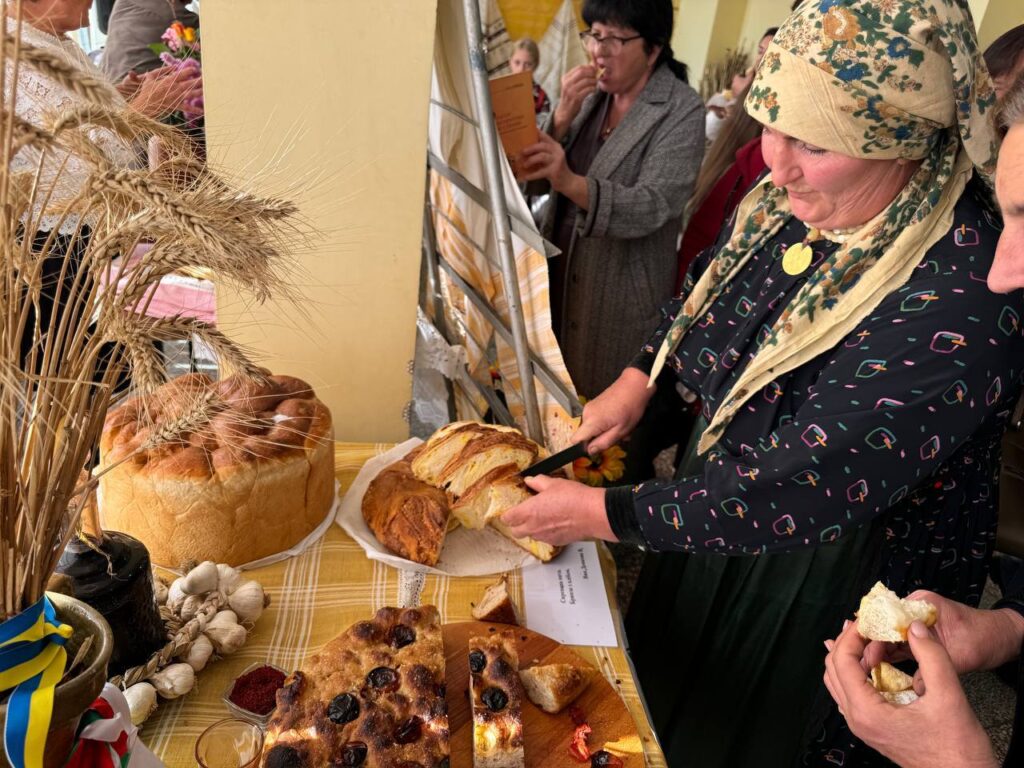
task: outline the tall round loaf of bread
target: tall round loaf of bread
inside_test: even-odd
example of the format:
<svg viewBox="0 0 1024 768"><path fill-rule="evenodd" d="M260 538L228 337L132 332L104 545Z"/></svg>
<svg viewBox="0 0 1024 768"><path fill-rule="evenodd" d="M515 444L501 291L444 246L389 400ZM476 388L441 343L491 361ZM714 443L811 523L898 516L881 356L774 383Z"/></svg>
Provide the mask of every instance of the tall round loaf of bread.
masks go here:
<svg viewBox="0 0 1024 768"><path fill-rule="evenodd" d="M99 494L100 516L103 527L131 534L145 543L155 563L173 568L194 559L238 565L281 552L301 541L322 522L334 503L333 427L330 412L305 382L289 376L270 376L263 384L236 376L214 382L199 373L175 379L148 397L132 399L108 414L101 440L100 469L111 469L101 476Z"/></svg>

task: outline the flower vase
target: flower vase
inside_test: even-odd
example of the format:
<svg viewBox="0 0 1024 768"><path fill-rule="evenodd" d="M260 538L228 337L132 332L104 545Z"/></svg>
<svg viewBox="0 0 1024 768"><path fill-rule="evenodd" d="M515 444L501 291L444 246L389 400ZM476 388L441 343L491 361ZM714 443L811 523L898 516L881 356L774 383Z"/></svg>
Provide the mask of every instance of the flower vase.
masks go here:
<svg viewBox="0 0 1024 768"><path fill-rule="evenodd" d="M72 676L63 680L55 689L54 704L44 754L43 768L60 768L66 763L72 748L80 717L99 695L107 679L107 667L114 644L110 627L100 613L77 599L56 593L47 593L60 621L71 626L74 632L65 647L69 664L74 660L87 638L92 638L92 643L83 661ZM7 698L0 706L0 724L5 723L7 715ZM4 751L0 747L0 768L11 768Z"/></svg>

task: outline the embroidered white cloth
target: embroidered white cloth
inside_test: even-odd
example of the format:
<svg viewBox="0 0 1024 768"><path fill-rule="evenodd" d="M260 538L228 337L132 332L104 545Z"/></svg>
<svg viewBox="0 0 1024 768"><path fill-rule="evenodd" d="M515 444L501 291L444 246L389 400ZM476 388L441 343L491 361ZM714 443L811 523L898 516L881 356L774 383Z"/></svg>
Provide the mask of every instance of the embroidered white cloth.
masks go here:
<svg viewBox="0 0 1024 768"><path fill-rule="evenodd" d="M39 173L39 188L42 193L38 196L31 221L24 222L32 231L49 231L57 227L60 233L70 234L78 227L80 216L69 214L61 221L68 204L74 200L87 183L92 170L92 164L68 151L50 150L44 153L34 147L23 147L11 161L11 169L16 172ZM18 116L36 126L45 126L51 117L66 110L88 105L85 100L50 77L21 61L17 69L15 111ZM67 37L58 38L23 21L20 32L21 43L56 54L73 67L99 79L104 77L77 43ZM132 148L111 131L103 128L90 128L89 134L115 166L132 167L136 165L136 156ZM8 58L5 62L5 104L10 101L14 70L13 62ZM7 31L13 34L16 28L15 20L6 18Z"/></svg>

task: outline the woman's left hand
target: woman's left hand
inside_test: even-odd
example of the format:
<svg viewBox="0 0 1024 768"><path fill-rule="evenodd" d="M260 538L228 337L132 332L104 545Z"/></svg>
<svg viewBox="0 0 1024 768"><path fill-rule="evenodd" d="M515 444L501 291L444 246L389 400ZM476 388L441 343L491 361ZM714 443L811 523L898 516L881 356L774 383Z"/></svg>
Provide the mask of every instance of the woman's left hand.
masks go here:
<svg viewBox="0 0 1024 768"><path fill-rule="evenodd" d="M618 541L610 527L605 510L604 490L587 486L577 482L540 475L526 478L525 482L536 495L506 511L502 517L503 522L510 527L512 535L517 538L528 536L558 546L587 538L598 538L610 541Z"/></svg>
<svg viewBox="0 0 1024 768"><path fill-rule="evenodd" d="M826 642L830 649L825 661L824 682L853 733L869 745L904 768L928 768L939 765L958 768L997 768L990 741L967 700L950 656L935 636L921 622L914 622L908 633L909 649L919 665L919 681L914 688L921 698L908 705L889 704L873 687L861 665L867 641L858 634L856 622L850 622L835 641Z"/></svg>
<svg viewBox="0 0 1024 768"><path fill-rule="evenodd" d="M564 149L561 144L546 133L540 132L538 142L523 149L520 153L518 159L518 165L521 171L518 177L518 181L532 181L542 179L547 179L556 191L561 191L568 177L573 175L567 164Z"/></svg>

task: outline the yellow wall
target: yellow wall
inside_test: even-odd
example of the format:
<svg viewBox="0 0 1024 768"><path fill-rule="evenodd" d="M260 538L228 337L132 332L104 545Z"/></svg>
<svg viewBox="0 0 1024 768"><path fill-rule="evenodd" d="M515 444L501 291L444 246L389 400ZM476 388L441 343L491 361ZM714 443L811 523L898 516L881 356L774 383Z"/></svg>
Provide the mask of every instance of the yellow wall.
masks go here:
<svg viewBox="0 0 1024 768"><path fill-rule="evenodd" d="M1003 33L1020 24L1024 23L1024 3L1020 0L980 0L976 3L972 2L971 6L978 29L979 42L983 49L990 44ZM979 17L974 8L976 4L985 4L983 16Z"/></svg>
<svg viewBox="0 0 1024 768"><path fill-rule="evenodd" d="M203 0L203 22L205 95L211 155L214 161L243 174L268 168L260 188L276 192L289 187L310 221L324 235L310 251L301 255L294 281L305 296L300 313L290 307L243 308L234 296L218 295L220 322L225 331L263 353L269 368L308 379L332 410L338 439L393 442L409 434L401 412L412 395L408 365L413 356L424 193L428 98L434 38L435 4L426 0L311 0L285 3L275 0Z"/></svg>
<svg viewBox="0 0 1024 768"><path fill-rule="evenodd" d="M680 0L676 18L672 44L676 57L690 67L692 85L699 90L699 82L707 65L712 64L729 48L735 49L739 42L747 7L747 0Z"/></svg>
<svg viewBox="0 0 1024 768"><path fill-rule="evenodd" d="M751 55L751 61L755 59L757 45L766 29L780 26L790 13L792 0L752 0L747 3L739 40Z"/></svg>

